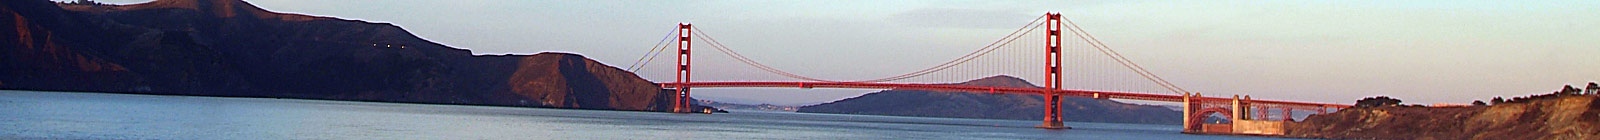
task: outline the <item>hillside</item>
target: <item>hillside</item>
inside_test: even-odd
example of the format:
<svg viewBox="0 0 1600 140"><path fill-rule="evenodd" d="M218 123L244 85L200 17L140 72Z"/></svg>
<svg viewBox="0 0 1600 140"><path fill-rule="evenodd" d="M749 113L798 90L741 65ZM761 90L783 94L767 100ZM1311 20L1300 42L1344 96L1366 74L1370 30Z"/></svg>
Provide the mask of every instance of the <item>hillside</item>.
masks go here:
<svg viewBox="0 0 1600 140"><path fill-rule="evenodd" d="M670 92L630 73L575 54L547 53L528 55L476 56L468 50L450 47L422 39L393 24L270 12L240 0L162 0L132 5L60 4L42 0L7 0L0 5L0 41L0 89L72 91L241 97L261 97L536 107L659 111L670 110Z"/></svg>
<svg viewBox="0 0 1600 140"><path fill-rule="evenodd" d="M1027 120L1042 120L1046 103L1043 96L1034 95L1000 94L949 92L910 90L886 90L866 94L861 96L828 103L801 107L797 112L822 113L855 114L905 116L972 118ZM1128 104L1110 100L1074 97L1062 97L1062 116L1065 121L1160 124L1181 124L1181 113L1161 106ZM1019 78L1007 76L995 76L955 84L985 86L1038 88L1038 87Z"/></svg>
<svg viewBox="0 0 1600 140"><path fill-rule="evenodd" d="M1303 121L1286 125L1286 136L1307 138L1352 139L1475 139L1493 140L1566 139L1600 139L1600 102L1595 102L1600 96L1590 95L1565 96L1542 99L1530 99L1524 102L1502 103L1488 106L1450 107L1411 107L1393 106L1362 108L1351 108L1328 114L1310 116Z"/></svg>

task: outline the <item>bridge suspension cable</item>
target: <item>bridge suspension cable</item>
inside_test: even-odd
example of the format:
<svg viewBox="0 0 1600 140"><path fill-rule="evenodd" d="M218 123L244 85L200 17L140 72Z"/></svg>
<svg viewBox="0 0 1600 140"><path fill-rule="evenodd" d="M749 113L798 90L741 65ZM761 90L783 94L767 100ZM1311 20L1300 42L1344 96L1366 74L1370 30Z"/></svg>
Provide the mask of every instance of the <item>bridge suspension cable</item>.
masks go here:
<svg viewBox="0 0 1600 140"><path fill-rule="evenodd" d="M708 41L711 47L719 51L728 55L737 60L741 62L758 68L771 73L782 75L788 77L812 81L819 81L836 82L834 81L825 80L803 76L787 72L780 69L773 68L750 59L736 52L729 49L724 46L719 42L707 35L696 27L690 27L694 30L693 34L700 38L704 41Z"/></svg>
<svg viewBox="0 0 1600 140"><path fill-rule="evenodd" d="M833 80L818 78L797 74L772 67L754 60L741 54L722 43L698 27L690 27L694 32L690 34L720 52L735 60L766 72L790 78L808 81L821 82L865 83L894 81L924 76L962 65L987 55L994 51L1007 46L1013 42L1024 37L1037 29L1049 24L1041 22L1046 16L1040 16L1003 37L990 43L983 47L951 60L926 68L897 75L879 78L862 80ZM1178 93L1187 93L1188 91L1177 86L1128 59L1118 52L1112 49L1084 30L1071 20L1063 18L1055 23L1062 25L1084 43L1091 46L1101 54L1113 60L1118 64L1132 71L1143 78L1150 81L1167 90ZM679 42L664 43L680 31L674 30L667 35L633 65L629 66L629 71L638 72L651 62L669 46ZM1003 60L1004 65L1010 66L1012 62Z"/></svg>
<svg viewBox="0 0 1600 140"><path fill-rule="evenodd" d="M667 34L643 56L633 64L629 66L628 71L637 73L639 69L641 69L646 65L650 63L655 57L659 55L660 52L665 50L667 45L672 45L664 43L673 36L679 30L674 29Z"/></svg>
<svg viewBox="0 0 1600 140"><path fill-rule="evenodd" d="M691 27L695 30L694 34L698 37L709 42L710 46L724 53L741 62L758 68L768 72L792 78L810 81L825 82L882 82L899 80L916 77L925 75L950 68L970 61L977 58L985 55L1018 39L1045 24L1038 22L1046 16L1040 16L1027 24L1004 37L989 44L984 47L957 58L932 67L899 75L866 80L845 81L839 80L829 80L800 75L774 68L760 63L731 50L697 27Z"/></svg>
<svg viewBox="0 0 1600 140"><path fill-rule="evenodd" d="M1125 67L1126 67L1134 71L1141 76L1173 92L1180 93L1187 93L1189 92L1167 81L1152 73L1130 60L1124 57L1120 54L1106 46L1104 43L1095 38L1069 19L1063 17L1063 21L1067 22L1070 27L1069 29L1081 39L1087 41L1087 43Z"/></svg>

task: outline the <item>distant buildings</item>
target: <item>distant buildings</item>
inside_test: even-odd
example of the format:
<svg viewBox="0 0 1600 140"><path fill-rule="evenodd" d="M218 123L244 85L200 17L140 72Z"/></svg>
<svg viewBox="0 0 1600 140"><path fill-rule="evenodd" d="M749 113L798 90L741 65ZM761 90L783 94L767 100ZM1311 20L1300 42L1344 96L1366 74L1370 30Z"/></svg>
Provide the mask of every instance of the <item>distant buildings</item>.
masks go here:
<svg viewBox="0 0 1600 140"><path fill-rule="evenodd" d="M397 47L403 49L407 47L404 45L385 44L384 44L382 46L386 48L393 48ZM372 46L375 47L379 46L379 44L375 43L373 43Z"/></svg>

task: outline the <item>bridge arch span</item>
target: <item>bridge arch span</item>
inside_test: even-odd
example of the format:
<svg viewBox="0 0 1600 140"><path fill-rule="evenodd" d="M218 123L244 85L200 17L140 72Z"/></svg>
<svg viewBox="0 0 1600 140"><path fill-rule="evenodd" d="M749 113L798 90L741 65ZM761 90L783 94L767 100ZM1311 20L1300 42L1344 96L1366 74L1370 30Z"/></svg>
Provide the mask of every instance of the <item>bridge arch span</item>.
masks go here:
<svg viewBox="0 0 1600 140"><path fill-rule="evenodd" d="M1195 110L1192 114L1183 114L1192 119L1185 120L1186 122L1185 131L1195 130L1196 131L1206 133L1231 133L1232 131L1234 114L1230 108L1218 107L1206 107ZM1227 122L1220 122L1212 123L1206 121L1213 113L1222 115Z"/></svg>
<svg viewBox="0 0 1600 140"><path fill-rule="evenodd" d="M1226 118L1223 119L1233 118L1233 116L1230 109L1221 107L1210 107L1208 108L1204 108L1197 110L1197 112L1193 114L1188 114L1190 117L1195 118L1192 123L1199 124L1203 124L1205 119L1203 118L1207 118L1210 114L1215 113L1220 114Z"/></svg>

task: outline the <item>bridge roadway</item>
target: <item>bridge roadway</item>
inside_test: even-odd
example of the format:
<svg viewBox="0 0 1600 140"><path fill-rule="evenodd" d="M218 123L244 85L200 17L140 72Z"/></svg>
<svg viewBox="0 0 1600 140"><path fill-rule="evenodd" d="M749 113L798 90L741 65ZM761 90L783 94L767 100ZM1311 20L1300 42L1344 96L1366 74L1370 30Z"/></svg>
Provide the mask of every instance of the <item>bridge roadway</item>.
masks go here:
<svg viewBox="0 0 1600 140"><path fill-rule="evenodd" d="M1072 89L1052 90L1045 88L1028 88L972 86L948 84L921 84L887 83L841 82L690 82L682 84L686 87L698 88L707 87L721 87L725 88L734 87L783 87L806 88L835 88L858 89L892 89L915 90L942 91L1002 94L1023 94L1046 95L1047 92L1059 94L1063 96L1072 96L1103 99L1121 99L1170 102L1183 102L1183 95L1168 95L1152 93L1119 92L1113 91L1080 90ZM1301 109L1338 108L1349 108L1351 105L1286 101L1279 101L1254 99L1249 101L1254 105L1265 106L1272 106ZM1234 98L1202 97L1191 97L1193 100L1216 103L1230 102ZM658 83L661 87L666 88L675 87L681 83L671 82L673 83Z"/></svg>

